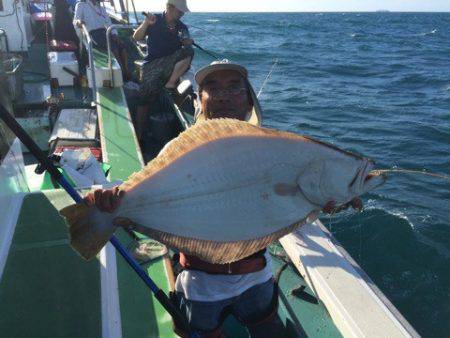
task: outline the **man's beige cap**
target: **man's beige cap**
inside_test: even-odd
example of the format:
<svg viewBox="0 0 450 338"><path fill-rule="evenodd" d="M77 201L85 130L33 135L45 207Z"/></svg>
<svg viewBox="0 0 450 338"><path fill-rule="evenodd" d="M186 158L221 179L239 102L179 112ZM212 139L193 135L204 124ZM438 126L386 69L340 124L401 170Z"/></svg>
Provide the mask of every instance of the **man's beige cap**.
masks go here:
<svg viewBox="0 0 450 338"><path fill-rule="evenodd" d="M195 80L199 86L208 75L217 71L226 70L232 70L236 71L241 74L246 79L248 75L246 68L238 64L231 62L225 59L218 61L213 61L211 64L204 67L197 71L195 75Z"/></svg>
<svg viewBox="0 0 450 338"><path fill-rule="evenodd" d="M195 80L199 86L207 76L217 71L226 70L232 70L236 71L241 74L244 78L249 88L253 103L253 109L247 114L246 121L254 125L260 126L262 122L262 118L261 109L258 99L248 79L248 73L245 67L235 63L230 62L225 59L220 61L215 61L208 65L200 69L195 75ZM206 116L201 112L200 108L200 104L195 115L195 122L206 120Z"/></svg>
<svg viewBox="0 0 450 338"><path fill-rule="evenodd" d="M187 6L186 1L187 0L167 0L167 4L170 5L172 5L182 12L185 13L190 11Z"/></svg>

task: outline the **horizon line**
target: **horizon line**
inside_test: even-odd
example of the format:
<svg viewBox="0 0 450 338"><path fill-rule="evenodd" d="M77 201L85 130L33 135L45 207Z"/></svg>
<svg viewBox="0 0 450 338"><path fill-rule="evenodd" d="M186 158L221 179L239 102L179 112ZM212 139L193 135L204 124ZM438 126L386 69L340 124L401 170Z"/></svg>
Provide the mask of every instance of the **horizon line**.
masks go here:
<svg viewBox="0 0 450 338"><path fill-rule="evenodd" d="M326 10L320 11L313 10L309 11L301 10L303 11L292 10L294 11L230 11L224 10L226 11L192 11L188 13L199 13L203 14L214 13L247 13L245 14L252 13L282 13L280 14L287 13L450 13L450 10L440 11L429 10L423 11L425 10L418 11L388 10L352 10L334 11L330 11Z"/></svg>

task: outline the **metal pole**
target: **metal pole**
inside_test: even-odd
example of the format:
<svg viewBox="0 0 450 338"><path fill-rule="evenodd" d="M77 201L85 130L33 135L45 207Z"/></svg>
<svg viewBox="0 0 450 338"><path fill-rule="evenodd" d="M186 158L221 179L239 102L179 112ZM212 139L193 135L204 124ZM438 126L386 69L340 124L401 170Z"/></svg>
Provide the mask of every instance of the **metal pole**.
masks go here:
<svg viewBox="0 0 450 338"><path fill-rule="evenodd" d="M4 36L5 38L5 42L6 52L9 53L9 47L8 38L6 32L3 28L0 28L0 36Z"/></svg>
<svg viewBox="0 0 450 338"><path fill-rule="evenodd" d="M121 9L121 18L123 21L123 13L125 13L126 12L125 7L123 0L119 0L119 4Z"/></svg>
<svg viewBox="0 0 450 338"><path fill-rule="evenodd" d="M133 9L136 22L137 25L140 25L140 22L139 22L135 6L134 1L135 0L131 0L131 2Z"/></svg>
<svg viewBox="0 0 450 338"><path fill-rule="evenodd" d="M89 61L91 72L91 78L93 83L92 86L93 95L92 99L96 102L96 96L97 90L96 81L95 70L94 59L92 49L92 40L88 31L85 25L83 23L82 28L83 36L85 37L88 45L88 53Z"/></svg>
<svg viewBox="0 0 450 338"><path fill-rule="evenodd" d="M129 0L125 0L126 2L126 6L125 4L126 8L126 16L128 26L130 24L129 17Z"/></svg>

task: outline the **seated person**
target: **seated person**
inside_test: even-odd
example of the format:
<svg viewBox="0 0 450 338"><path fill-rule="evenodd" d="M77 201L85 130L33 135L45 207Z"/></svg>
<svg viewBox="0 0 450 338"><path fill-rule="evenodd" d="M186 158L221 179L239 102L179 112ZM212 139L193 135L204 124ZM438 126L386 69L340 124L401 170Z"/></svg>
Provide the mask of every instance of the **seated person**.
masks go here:
<svg viewBox="0 0 450 338"><path fill-rule="evenodd" d="M180 20L184 13L189 11L184 0L167 0L166 11L162 14L154 15L150 13L146 14L145 19L141 25L137 28L133 36L134 40L141 40L147 37L148 53L145 59L144 69L142 73L141 81L144 88L142 90L145 95L151 94L164 86L173 89L176 85L179 78L190 66L194 54L192 48L182 48L191 46L194 40L190 39L188 29Z"/></svg>
<svg viewBox="0 0 450 338"><path fill-rule="evenodd" d="M100 6L100 0L87 0L84 2L79 2L76 4L74 17L73 20L74 27L79 27L83 24L85 25L92 39L94 46L100 50L107 51L107 47L106 30L112 23L104 7ZM111 50L121 67L125 82L131 80L131 75L128 69L127 53L124 45L117 36L117 32L112 32L111 37Z"/></svg>
<svg viewBox="0 0 450 338"><path fill-rule="evenodd" d="M194 40L190 39L188 29L180 20L184 13L189 11L184 0L168 0L166 6L166 11L162 14L147 14L144 21L136 30L132 38L138 41L147 38L148 52L140 77L140 94L141 102L137 109L136 120L136 130L139 141L143 138L146 115L147 105L161 89L165 87L173 92L180 77L189 69L194 53L191 46Z"/></svg>

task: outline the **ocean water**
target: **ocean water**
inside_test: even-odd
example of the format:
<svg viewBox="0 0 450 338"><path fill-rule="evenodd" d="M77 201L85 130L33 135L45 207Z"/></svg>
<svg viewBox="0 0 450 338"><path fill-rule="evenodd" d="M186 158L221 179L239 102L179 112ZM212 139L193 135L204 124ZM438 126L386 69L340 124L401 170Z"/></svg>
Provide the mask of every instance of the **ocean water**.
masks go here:
<svg viewBox="0 0 450 338"><path fill-rule="evenodd" d="M229 13L190 13L183 18L197 44L221 57L241 63L249 69L251 81L257 92L274 63L278 61L260 97L264 115L264 125L307 135L374 159L380 168L401 168L422 170L450 175L450 13L273 13L269 14ZM321 218L324 223L418 332L427 337L442 337L450 335L450 181L419 175L392 174L384 186L363 197L365 207L362 213L349 211L333 217ZM197 68L212 61L210 56L198 51L193 65Z"/></svg>

